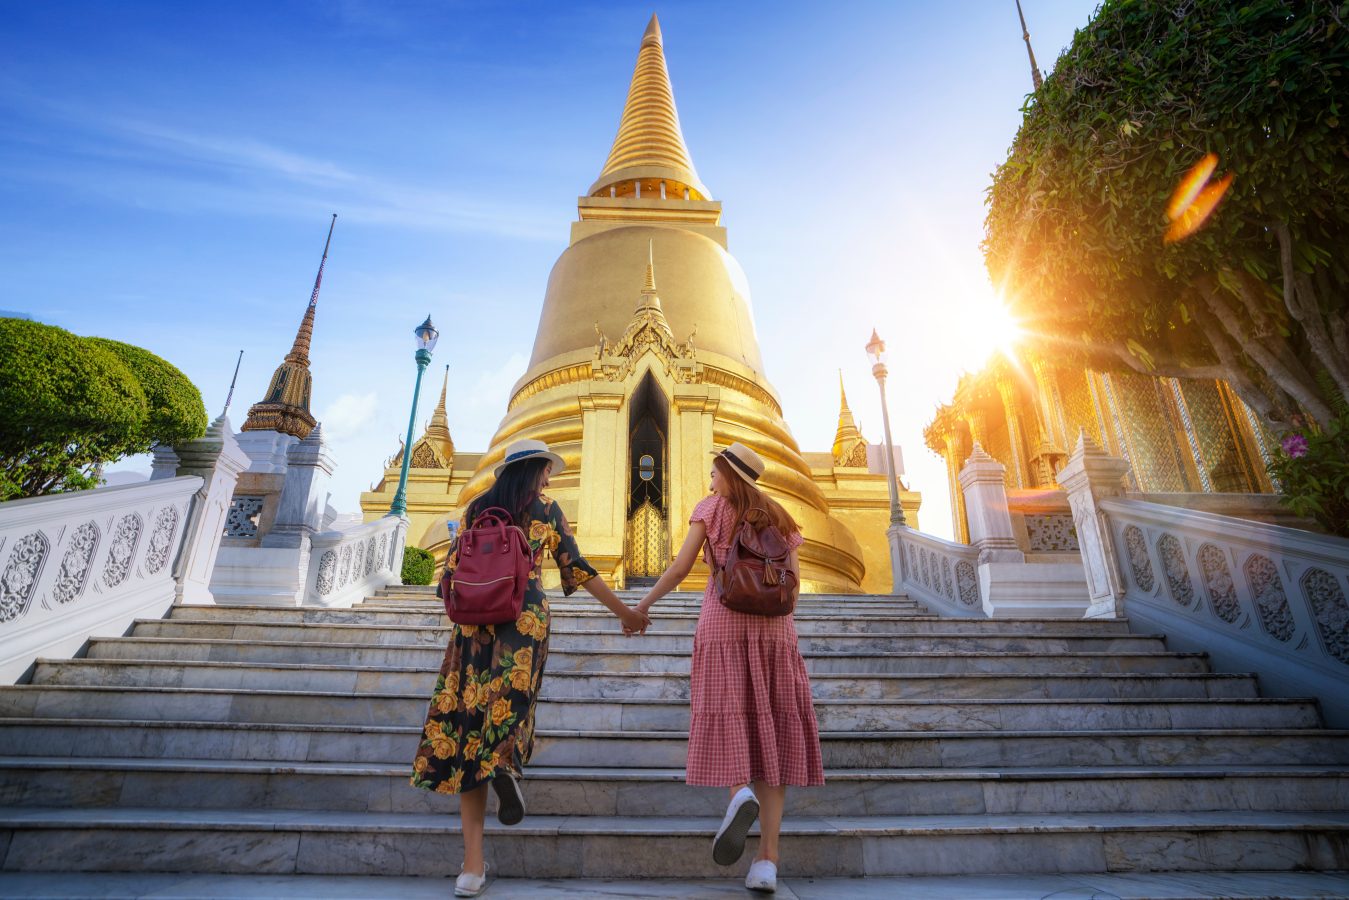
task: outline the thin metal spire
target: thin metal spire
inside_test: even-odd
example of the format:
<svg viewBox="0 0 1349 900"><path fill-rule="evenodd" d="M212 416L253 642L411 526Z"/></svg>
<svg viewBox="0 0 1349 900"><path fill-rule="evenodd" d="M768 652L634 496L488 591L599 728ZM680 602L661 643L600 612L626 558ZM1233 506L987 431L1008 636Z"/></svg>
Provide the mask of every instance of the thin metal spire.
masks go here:
<svg viewBox="0 0 1349 900"><path fill-rule="evenodd" d="M318 299L324 267L327 258L333 231L337 214L332 214L332 218L323 253L317 275L310 302L311 307L316 305Z"/></svg>
<svg viewBox="0 0 1349 900"><path fill-rule="evenodd" d="M1031 44L1030 36L1022 10L1020 0L1016 0L1016 4L1020 21L1023 31L1023 39L1026 44L1031 70L1032 80L1034 89L1038 91L1042 85L1043 79L1035 58Z"/></svg>
<svg viewBox="0 0 1349 900"><path fill-rule="evenodd" d="M237 376L239 372L244 351L240 349L236 365L222 413L222 416L226 415L230 406L237 381Z"/></svg>

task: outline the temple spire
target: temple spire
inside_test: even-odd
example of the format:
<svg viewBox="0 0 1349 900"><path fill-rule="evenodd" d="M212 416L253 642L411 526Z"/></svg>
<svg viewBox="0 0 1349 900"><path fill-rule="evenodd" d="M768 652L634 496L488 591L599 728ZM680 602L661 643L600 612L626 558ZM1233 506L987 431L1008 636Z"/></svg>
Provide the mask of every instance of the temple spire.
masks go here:
<svg viewBox="0 0 1349 900"><path fill-rule="evenodd" d="M683 137L664 54L661 31L657 17L653 14L642 39L637 60L616 137L600 176L588 192L592 196L638 196L645 198L705 200L709 192L700 181Z"/></svg>
<svg viewBox="0 0 1349 900"><path fill-rule="evenodd" d="M648 263L646 269L644 284L636 311L653 310L661 314L662 321L664 317L656 288L654 270L654 242L649 240L648 253Z"/></svg>
<svg viewBox="0 0 1349 900"><path fill-rule="evenodd" d="M1042 76L1035 59L1029 33L1022 10L1020 0L1015 0L1026 46L1028 54L1034 91L1038 91L1043 83Z"/></svg>
<svg viewBox="0 0 1349 900"><path fill-rule="evenodd" d="M449 365L446 364L441 394L425 433L426 438L440 441L449 454L453 455L453 444L448 426L447 409L447 396Z"/></svg>
<svg viewBox="0 0 1349 900"><path fill-rule="evenodd" d="M856 424L853 414L848 405L841 373L839 369L840 405L838 425L832 451L836 466L866 466L866 442Z"/></svg>
<svg viewBox="0 0 1349 900"><path fill-rule="evenodd" d="M333 214L311 297L291 347L280 366L275 370L264 399L251 407L241 430L248 431L275 431L294 435L302 440L306 438L317 422L310 412L311 392L311 376L308 366L315 314L325 265L337 216Z"/></svg>

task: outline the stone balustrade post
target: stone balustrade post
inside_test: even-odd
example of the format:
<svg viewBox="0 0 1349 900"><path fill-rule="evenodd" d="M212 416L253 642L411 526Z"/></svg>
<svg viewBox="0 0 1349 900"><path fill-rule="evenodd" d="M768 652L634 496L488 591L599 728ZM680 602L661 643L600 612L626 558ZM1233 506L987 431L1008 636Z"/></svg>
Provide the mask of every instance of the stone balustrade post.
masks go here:
<svg viewBox="0 0 1349 900"><path fill-rule="evenodd" d="M1123 496L1125 477L1130 469L1128 463L1105 452L1083 430L1068 461L1058 475L1058 481L1067 492L1078 540L1089 596L1089 605L1084 618L1118 618L1124 616L1123 603L1125 587L1106 516L1100 508L1100 501Z"/></svg>
<svg viewBox="0 0 1349 900"><path fill-rule="evenodd" d="M307 437L289 448L286 455L287 465L275 520L271 530L261 538L261 546L270 548L307 549L311 537L321 529L324 507L326 502L328 480L336 466L322 435L322 423L315 426Z"/></svg>
<svg viewBox="0 0 1349 900"><path fill-rule="evenodd" d="M249 466L249 458L238 444L227 416L222 414L208 428L203 437L172 448L179 461L176 475L200 475L204 483L194 497L182 548L174 572L177 603L208 604L215 602L209 586L224 533L225 524L238 476Z"/></svg>
<svg viewBox="0 0 1349 900"><path fill-rule="evenodd" d="M1024 562L1024 554L1018 546L1012 524L1005 483L1005 466L990 455L976 442L968 459L958 476L964 498L971 545L979 550L978 563L1013 563Z"/></svg>

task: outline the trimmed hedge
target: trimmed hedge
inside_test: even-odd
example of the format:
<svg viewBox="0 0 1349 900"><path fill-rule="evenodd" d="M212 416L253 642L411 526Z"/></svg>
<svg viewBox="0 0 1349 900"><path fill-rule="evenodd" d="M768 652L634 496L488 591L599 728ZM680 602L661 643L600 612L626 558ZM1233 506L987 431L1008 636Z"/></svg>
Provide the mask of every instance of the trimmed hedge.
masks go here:
<svg viewBox="0 0 1349 900"><path fill-rule="evenodd" d="M435 561L432 553L419 547L406 546L404 552L401 575L402 585L431 585L435 572Z"/></svg>
<svg viewBox="0 0 1349 900"><path fill-rule="evenodd" d="M0 318L0 501L98 486L100 467L125 456L148 451L154 443L178 443L201 436L208 422L200 393L178 369L145 350L117 342L79 337L61 328L21 319Z"/></svg>

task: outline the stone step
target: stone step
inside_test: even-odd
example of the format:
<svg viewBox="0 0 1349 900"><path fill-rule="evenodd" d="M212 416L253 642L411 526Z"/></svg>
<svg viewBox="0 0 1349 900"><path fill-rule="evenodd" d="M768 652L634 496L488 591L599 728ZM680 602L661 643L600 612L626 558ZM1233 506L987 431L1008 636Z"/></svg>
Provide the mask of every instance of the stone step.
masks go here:
<svg viewBox="0 0 1349 900"><path fill-rule="evenodd" d="M857 672L932 674L947 673L1101 674L1116 673L1178 673L1201 674L1210 671L1206 655L1194 653L1068 653L1049 656L1026 652L870 653L863 655L851 650L814 650L810 647L830 647L830 638L815 636L801 640L806 667L811 673ZM371 666L439 670L444 650L438 646L391 646L375 644L323 644L315 642L255 641L132 637L91 639L87 648L87 659L102 659L202 661ZM548 672L563 671L619 672L648 670L688 672L692 637L649 635L638 640L615 637L616 650L559 648L583 642L573 634L554 632L550 641ZM856 636L842 636L833 641L837 644L856 642ZM671 648L671 652L643 651L652 645Z"/></svg>
<svg viewBox="0 0 1349 900"><path fill-rule="evenodd" d="M830 649L916 652L989 651L1024 651L1048 655L1066 652L1156 652L1166 649L1161 635L1026 635L961 629L876 632L852 632L845 629L813 629L800 634L802 651L817 648L809 639L819 636L837 638L852 634L858 639L850 645L834 640ZM325 643L362 643L434 646L445 648L452 632L450 628L324 624L287 624L236 622L199 622L179 620L138 620L132 633L137 637L166 637L263 641L309 641ZM550 633L559 650L607 646L652 650L691 646L691 629L670 636L681 644L642 642L648 638L662 638L675 629L669 628L640 637L625 637L617 629L598 633L561 624Z"/></svg>
<svg viewBox="0 0 1349 900"><path fill-rule="evenodd" d="M1067 619L1059 618L1011 619L958 619L921 614L903 615L880 614L857 616L810 613L794 617L800 634L815 631L906 633L936 631L971 633L1055 635L1130 635L1128 620ZM444 614L433 611L371 610L360 606L347 609L256 607L177 606L172 609L168 620L178 622L207 622L297 624L352 624L448 628L450 624ZM613 633L617 630L615 617L606 611L595 608L580 610L559 610L553 606L554 627L581 629L598 634ZM698 618L697 611L658 610L653 611L653 630L693 631ZM408 617L410 621L400 622L398 617Z"/></svg>
<svg viewBox="0 0 1349 900"><path fill-rule="evenodd" d="M1343 811L1349 808L1349 767L1248 766L916 769L830 769L823 787L788 791L788 816L994 814L1092 812L1155 812L1221 810ZM268 761L111 758L101 756L64 758L0 757L0 806L300 809L420 813L457 811L457 799L410 787L410 766L351 762L278 764ZM725 790L687 787L683 769L645 769L529 766L523 785L530 815L615 816L717 816L725 810Z"/></svg>
<svg viewBox="0 0 1349 900"><path fill-rule="evenodd" d="M839 700L817 700L814 707L821 731L966 731L1161 728L1313 728L1322 724L1315 699L1232 699L912 700ZM106 716L119 718L201 721L360 724L419 724L428 707L426 694L362 694L163 687L21 685L0 688L0 716ZM639 700L554 697L540 703L535 718L540 729L577 729L610 731L687 731L689 718L688 700Z"/></svg>
<svg viewBox="0 0 1349 900"><path fill-rule="evenodd" d="M1199 674L1060 675L1014 674L817 674L812 679L813 696L819 699L868 699L1185 698L1252 698L1258 696L1254 676ZM409 694L430 697L439 670L304 664L258 664L231 662L182 662L175 660L38 659L31 685L64 685L214 688L365 694ZM550 655L541 698L588 698L600 701L615 698L688 699L690 688L688 672L578 672L558 665Z"/></svg>
<svg viewBox="0 0 1349 900"><path fill-rule="evenodd" d="M1333 873L1250 871L1109 872L1013 875L881 876L842 878L796 878L787 868L778 880L778 900L798 900L846 897L855 900L888 900L892 898L1034 900L1047 898L1198 898L1204 900L1277 897L1292 900L1349 896L1349 875ZM204 875L165 873L0 873L0 896L15 900L86 897L104 900L145 900L149 898L268 898L272 900L388 900L444 900L447 886L439 879L397 876L287 875ZM733 874L704 879L661 879L645 877L629 879L498 877L494 870L485 900L559 900L563 898L715 900L744 897L741 876Z"/></svg>
<svg viewBox="0 0 1349 900"><path fill-rule="evenodd" d="M1020 766L1310 765L1349 766L1349 731L1293 729L1134 729L1130 730L897 732L823 731L820 735L825 769L850 768ZM40 718L0 718L0 756L77 757L89 751L91 734L96 734L98 752L111 757L181 758L410 764L422 735L421 724L393 725L280 724L45 716ZM687 754L687 732L580 731L540 729L533 765L588 766L598 759L621 760L631 768L682 768Z"/></svg>
<svg viewBox="0 0 1349 900"><path fill-rule="evenodd" d="M1172 869L1334 870L1349 867L1349 812L1211 812L829 817L789 817L783 824L781 850L797 877L1079 871L1146 871ZM4 867L24 871L179 871L262 874L299 873L449 876L459 871L458 823L454 815L306 811L12 808L0 811L0 840L8 843ZM486 848L490 865L527 877L722 877L747 870L756 842L751 840L744 858L728 870L712 862L708 846L720 817L529 817L520 825L505 829L488 820Z"/></svg>

